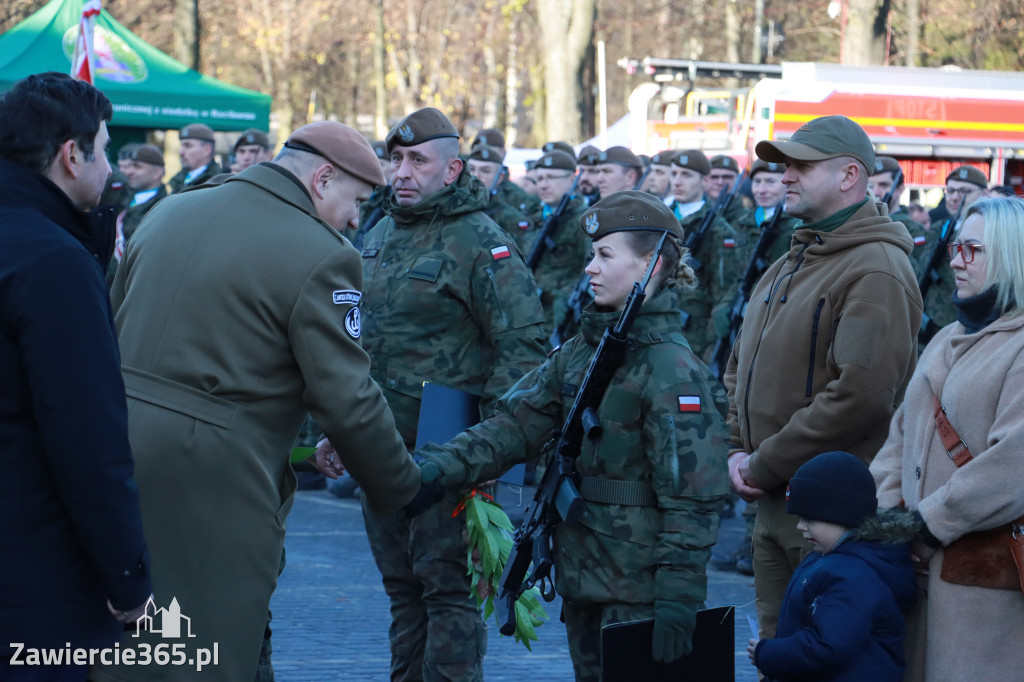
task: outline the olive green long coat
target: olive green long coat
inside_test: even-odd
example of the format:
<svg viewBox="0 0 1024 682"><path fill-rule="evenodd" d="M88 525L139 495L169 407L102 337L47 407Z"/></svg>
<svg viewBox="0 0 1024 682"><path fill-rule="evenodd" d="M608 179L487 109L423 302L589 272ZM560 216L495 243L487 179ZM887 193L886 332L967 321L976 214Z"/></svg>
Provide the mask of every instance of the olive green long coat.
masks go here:
<svg viewBox="0 0 1024 682"><path fill-rule="evenodd" d="M209 679L251 682L254 678L270 597L274 588L296 479L288 464L291 443L308 409L329 436L375 512L386 513L405 505L419 488L419 471L406 451L378 386L369 378L369 360L359 342L360 259L351 244L319 218L304 188L277 166L258 165L215 185L168 197L152 210L130 242L112 291L129 407L129 434L135 457L145 533L150 547L156 606L166 608L176 599L196 638L175 640L149 635L147 643L185 643L188 649L218 645L219 665L198 675L191 666L105 668L93 673L93 680ZM325 582L343 579L341 567L324 573ZM126 636L121 649L140 641Z"/></svg>

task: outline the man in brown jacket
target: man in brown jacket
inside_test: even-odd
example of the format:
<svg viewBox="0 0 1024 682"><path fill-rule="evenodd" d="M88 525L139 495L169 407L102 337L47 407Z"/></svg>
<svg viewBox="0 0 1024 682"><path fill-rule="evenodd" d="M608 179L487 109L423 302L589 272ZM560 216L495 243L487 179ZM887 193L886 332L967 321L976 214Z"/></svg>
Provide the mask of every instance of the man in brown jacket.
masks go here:
<svg viewBox="0 0 1024 682"><path fill-rule="evenodd" d="M758 500L753 546L756 596L761 638L773 637L781 601L793 571L810 549L796 526L797 518L785 513L785 485L798 467L819 453L845 449L869 463L886 438L889 423L916 363L916 337L923 305L908 256L914 246L906 230L866 195L869 170L874 167L874 151L862 127L840 115L808 121L786 142L761 141L755 148L760 159L785 164L786 212L800 219L788 253L770 266L754 290L724 378L730 397L731 452L728 465L733 486L745 500Z"/></svg>
<svg viewBox="0 0 1024 682"><path fill-rule="evenodd" d="M200 660L196 650L218 648L219 663L212 676L220 681L253 682L270 598L276 584L287 518L296 484L289 462L290 446L307 411L334 441L343 444L344 466L362 486L364 501L377 513L393 512L410 502L420 488L420 471L408 454L380 390L369 376L370 361L360 344L361 265L359 255L338 230L356 223L358 206L384 179L372 148L355 130L336 122L319 122L297 129L273 162L254 165L218 184L168 197L153 208L128 246L112 289L129 409L129 436L135 456L144 527L150 546L156 607L166 609L175 598L195 637L182 640L189 658ZM93 681L188 679L202 674L186 666L106 667L93 671ZM159 634L145 632L121 646L161 643Z"/></svg>

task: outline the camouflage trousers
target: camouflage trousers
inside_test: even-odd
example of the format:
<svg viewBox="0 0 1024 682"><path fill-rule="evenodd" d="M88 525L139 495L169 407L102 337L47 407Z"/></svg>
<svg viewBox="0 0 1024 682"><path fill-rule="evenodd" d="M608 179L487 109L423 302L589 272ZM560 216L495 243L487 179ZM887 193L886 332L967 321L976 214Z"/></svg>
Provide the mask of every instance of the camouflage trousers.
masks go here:
<svg viewBox="0 0 1024 682"><path fill-rule="evenodd" d="M629 622L653 618L653 604L576 604L565 601L563 605L563 617L565 622L569 649L577 682L599 682L601 678L601 627L614 623ZM623 656L629 656L630 652L623 652Z"/></svg>
<svg viewBox="0 0 1024 682"><path fill-rule="evenodd" d="M363 503L363 515L372 552L390 600L391 623L389 631L391 654L390 679L394 682L479 682L483 680L483 659L487 646L486 627L471 591L471 582L467 572L468 543L464 515L451 516L458 498L450 494L446 498L412 520L406 518L404 511L384 516L373 515Z"/></svg>

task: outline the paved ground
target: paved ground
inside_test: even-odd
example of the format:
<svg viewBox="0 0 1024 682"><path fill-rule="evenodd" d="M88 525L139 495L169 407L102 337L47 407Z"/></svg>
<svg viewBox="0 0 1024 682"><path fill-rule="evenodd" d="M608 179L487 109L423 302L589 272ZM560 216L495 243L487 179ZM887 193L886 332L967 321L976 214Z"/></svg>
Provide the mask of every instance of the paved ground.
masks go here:
<svg viewBox="0 0 1024 682"><path fill-rule="evenodd" d="M299 492L289 520L286 546L288 563L272 601L274 661L277 682L316 682L332 680L387 680L389 659L387 638L388 602L370 553L358 500L340 499L322 491ZM492 622L484 678L489 682L550 682L573 679L563 625L558 620L560 604L557 600L546 607L551 620L538 629L539 640L530 652L510 638L501 637ZM755 681L756 675L746 658L745 648L749 633L745 613L754 614L752 579L733 573L709 572L709 606L736 605L736 680ZM742 535L742 520L738 517L724 521L720 539L723 544L737 543ZM517 502L506 493L501 498L507 508Z"/></svg>

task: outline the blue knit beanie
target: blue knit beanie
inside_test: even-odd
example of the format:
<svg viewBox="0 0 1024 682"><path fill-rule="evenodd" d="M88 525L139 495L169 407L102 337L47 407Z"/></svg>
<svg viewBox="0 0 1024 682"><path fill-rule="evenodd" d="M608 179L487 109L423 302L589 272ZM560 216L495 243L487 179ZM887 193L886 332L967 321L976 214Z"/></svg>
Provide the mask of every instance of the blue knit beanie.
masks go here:
<svg viewBox="0 0 1024 682"><path fill-rule="evenodd" d="M828 522L856 529L867 518L875 514L877 509L876 486L866 463L848 452L836 451L817 455L800 467L790 480L786 495L786 512L808 519Z"/></svg>

